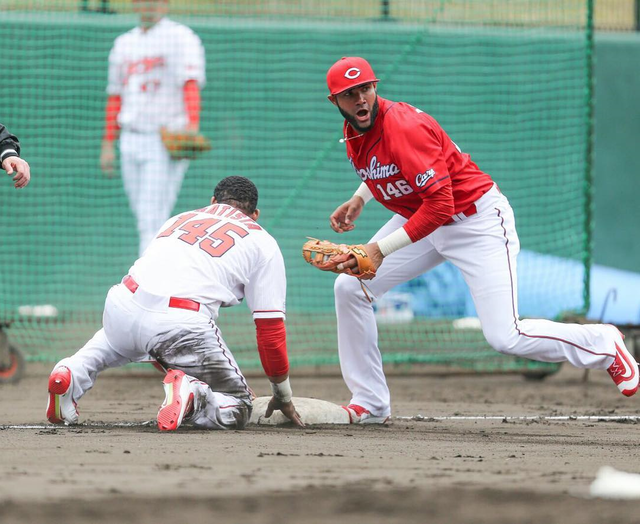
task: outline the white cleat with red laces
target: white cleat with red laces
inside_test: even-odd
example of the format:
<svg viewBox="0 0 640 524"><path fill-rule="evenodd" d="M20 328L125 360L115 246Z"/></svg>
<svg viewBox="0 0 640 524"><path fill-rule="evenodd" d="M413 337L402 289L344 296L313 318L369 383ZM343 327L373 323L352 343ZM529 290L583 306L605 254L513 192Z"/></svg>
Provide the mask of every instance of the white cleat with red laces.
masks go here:
<svg viewBox="0 0 640 524"><path fill-rule="evenodd" d="M160 431L173 431L179 428L183 421L193 415L194 411L195 395L195 391L191 383L197 380L187 375L182 371L169 369L163 381L163 386L165 390L165 399L159 410L157 417L157 423Z"/></svg>
<svg viewBox="0 0 640 524"><path fill-rule="evenodd" d="M348 412L351 424L385 424L389 420L389 416L377 416L370 413L370 411L363 407L355 404L350 404L347 406L340 406Z"/></svg>
<svg viewBox="0 0 640 524"><path fill-rule="evenodd" d="M72 425L77 424L78 418L77 406L72 396L73 392L73 378L70 370L64 366L60 366L52 371L49 378L48 387L48 402L46 415L50 423L57 424L61 424Z"/></svg>
<svg viewBox="0 0 640 524"><path fill-rule="evenodd" d="M637 362L627 349L623 341L624 336L618 329L614 327L616 331L616 337L614 342L616 351L616 355L614 361L607 370L620 391L624 395L628 397L632 396L637 392L639 385L639 371Z"/></svg>

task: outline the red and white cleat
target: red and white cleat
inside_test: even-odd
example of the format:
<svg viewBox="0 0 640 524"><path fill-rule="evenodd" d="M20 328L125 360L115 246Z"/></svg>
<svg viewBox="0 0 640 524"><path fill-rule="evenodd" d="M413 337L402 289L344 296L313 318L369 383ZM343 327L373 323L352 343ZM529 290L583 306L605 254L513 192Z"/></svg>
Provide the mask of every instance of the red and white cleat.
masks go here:
<svg viewBox="0 0 640 524"><path fill-rule="evenodd" d="M340 406L348 412L351 424L385 424L389 420L389 416L377 416L370 413L370 411L363 407L355 404L351 404L347 406Z"/></svg>
<svg viewBox="0 0 640 524"><path fill-rule="evenodd" d="M637 392L639 385L639 371L637 362L627 349L623 341L624 337L620 331L614 327L616 331L616 337L614 342L616 351L616 356L614 361L607 370L620 391L627 397L633 396Z"/></svg>
<svg viewBox="0 0 640 524"><path fill-rule="evenodd" d="M192 415L194 410L194 393L190 384L191 380L183 371L169 369L163 381L163 386L165 390L165 399L159 410L157 418L158 427L160 431L172 431L178 429L185 419Z"/></svg>
<svg viewBox="0 0 640 524"><path fill-rule="evenodd" d="M64 366L60 366L52 371L49 378L48 387L48 402L46 415L50 423L57 424L61 424L72 425L77 424L78 418L77 406L72 396L73 392L73 378L70 370Z"/></svg>

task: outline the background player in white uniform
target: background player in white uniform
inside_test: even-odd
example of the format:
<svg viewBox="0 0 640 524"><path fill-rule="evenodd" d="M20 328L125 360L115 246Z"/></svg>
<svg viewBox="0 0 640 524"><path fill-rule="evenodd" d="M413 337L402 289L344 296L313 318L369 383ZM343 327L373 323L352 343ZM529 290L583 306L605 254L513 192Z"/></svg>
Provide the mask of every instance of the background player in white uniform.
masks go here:
<svg viewBox="0 0 640 524"><path fill-rule="evenodd" d="M563 324L540 319L520 319L518 314L516 260L519 244L513 211L508 201L486 173L482 172L467 154L463 153L431 116L407 104L386 100L377 95L377 79L369 63L360 57L348 57L337 61L328 71L329 98L345 118L344 131L348 157L362 183L352 198L337 208L330 218L331 228L340 233L351 231L366 202L373 198L396 214L375 234L365 249L378 267L376 277L362 283L349 275L340 275L335 282L339 353L343 375L352 395L349 411L353 422L383 423L390 414L390 395L383 370L373 309L368 297L380 298L392 287L411 279L448 260L460 269L470 289L486 340L499 352L547 362L569 362L579 368L607 369L621 393L631 397L638 389L638 365L625 347L621 334L614 326Z"/></svg>
<svg viewBox="0 0 640 524"><path fill-rule="evenodd" d="M250 418L252 393L231 352L225 343L216 322L220 308L238 304L245 298L254 318L261 361L272 386L273 395L266 416L277 408L298 425L302 423L292 403L284 321L286 286L284 262L276 240L256 223L258 193L252 182L242 177L234 176L223 179L216 187L210 207L179 214L165 223L142 257L136 261L121 283L112 287L106 298L102 329L76 354L59 362L50 375L47 417L53 423L76 424L78 417L76 403L93 385L98 374L105 369L152 358L168 370L164 380L166 398L158 414L159 430L175 430L186 420L200 427L214 429L242 429Z"/></svg>
<svg viewBox="0 0 640 524"><path fill-rule="evenodd" d="M101 167L111 177L114 168L116 135L120 129L120 147L121 165L124 188L137 221L140 241L139 250L140 256L163 222L170 216L189 164L188 160L172 160L161 141L160 129L198 131L200 114L200 90L205 84L205 60L204 49L198 36L189 28L167 18L168 0L133 0L134 8L140 13L140 25L117 38L109 56L108 95L105 130L101 155Z"/></svg>

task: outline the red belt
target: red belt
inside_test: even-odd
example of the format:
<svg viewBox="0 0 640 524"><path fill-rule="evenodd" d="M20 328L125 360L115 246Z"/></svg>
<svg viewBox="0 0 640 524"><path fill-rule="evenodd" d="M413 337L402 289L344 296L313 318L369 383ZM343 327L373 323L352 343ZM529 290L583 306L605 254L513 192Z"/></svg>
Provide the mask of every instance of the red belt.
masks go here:
<svg viewBox="0 0 640 524"><path fill-rule="evenodd" d="M172 308L176 308L194 311L199 311L200 305L198 302L188 299L174 297L170 297L168 306ZM139 286L135 280L129 275L127 275L123 278L122 282L132 293L136 292Z"/></svg>
<svg viewBox="0 0 640 524"><path fill-rule="evenodd" d="M448 221L443 224L448 225L456 223L476 214L477 210L475 203L473 203L466 209L463 212L454 214ZM457 221L454 217L458 217Z"/></svg>

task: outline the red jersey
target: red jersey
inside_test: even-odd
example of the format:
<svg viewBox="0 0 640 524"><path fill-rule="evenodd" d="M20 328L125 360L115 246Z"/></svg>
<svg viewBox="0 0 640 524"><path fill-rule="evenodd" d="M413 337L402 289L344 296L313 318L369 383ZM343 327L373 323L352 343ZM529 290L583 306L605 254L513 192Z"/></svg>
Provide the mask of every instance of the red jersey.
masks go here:
<svg viewBox="0 0 640 524"><path fill-rule="evenodd" d="M480 170L467 153L462 153L433 117L406 103L394 102L378 97L379 109L373 128L360 136L346 121L344 129L347 147L347 155L357 174L367 185L376 200L392 211L410 220L422 205L429 206L430 195L443 188L448 188L454 213L463 213L494 185L489 175Z"/></svg>

